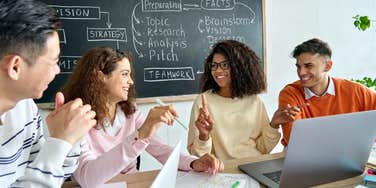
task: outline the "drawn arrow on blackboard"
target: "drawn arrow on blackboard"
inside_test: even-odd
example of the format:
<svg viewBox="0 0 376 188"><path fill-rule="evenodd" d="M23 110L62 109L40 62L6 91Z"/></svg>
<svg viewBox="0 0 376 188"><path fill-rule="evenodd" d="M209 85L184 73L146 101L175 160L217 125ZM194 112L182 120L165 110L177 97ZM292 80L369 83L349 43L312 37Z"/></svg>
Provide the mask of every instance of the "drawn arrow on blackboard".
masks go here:
<svg viewBox="0 0 376 188"><path fill-rule="evenodd" d="M136 33L137 36L141 36L141 32L140 34L139 32L135 30L136 29L132 27L133 32Z"/></svg>
<svg viewBox="0 0 376 188"><path fill-rule="evenodd" d="M184 5L183 10L187 11L190 10L201 10L201 9L198 4L182 4Z"/></svg>
<svg viewBox="0 0 376 188"><path fill-rule="evenodd" d="M201 71L198 71L195 73L199 74L203 74L205 72Z"/></svg>
<svg viewBox="0 0 376 188"><path fill-rule="evenodd" d="M200 33L203 33L205 31L203 30L202 30L200 26L201 26L201 25L204 21L201 19L200 18L197 26L197 27Z"/></svg>
<svg viewBox="0 0 376 188"><path fill-rule="evenodd" d="M133 17L137 24L141 23L140 22L139 20L135 15L135 11L136 7L141 3L137 3L134 8L132 12L132 19Z"/></svg>
<svg viewBox="0 0 376 188"><path fill-rule="evenodd" d="M144 55L140 52L138 50L136 43L140 45L144 45L141 42L137 41L135 34L138 36L141 36L141 33L137 32L134 26L134 22L135 20L138 25L141 22L136 18L135 14L135 10L140 4L141 3L137 3L134 7L132 12L131 23L132 27L132 31L133 45L135 50L137 54L140 58L144 57Z"/></svg>
<svg viewBox="0 0 376 188"><path fill-rule="evenodd" d="M199 5L197 4L183 4L184 6L193 7L199 7Z"/></svg>
<svg viewBox="0 0 376 188"><path fill-rule="evenodd" d="M108 12L100 12L102 15L102 13L107 15L107 20L106 25L107 23L108 28L111 28L112 24L110 21L110 13Z"/></svg>
<svg viewBox="0 0 376 188"><path fill-rule="evenodd" d="M256 16L255 17L255 12L247 5L241 2L236 2L236 4L238 4L247 8L252 12L253 16L251 20L251 23L254 23L255 18Z"/></svg>
<svg viewBox="0 0 376 188"><path fill-rule="evenodd" d="M139 42L135 37L135 42L138 42L136 43L142 46L144 44L141 42Z"/></svg>
<svg viewBox="0 0 376 188"><path fill-rule="evenodd" d="M193 10L201 10L201 8L183 8L184 11Z"/></svg>

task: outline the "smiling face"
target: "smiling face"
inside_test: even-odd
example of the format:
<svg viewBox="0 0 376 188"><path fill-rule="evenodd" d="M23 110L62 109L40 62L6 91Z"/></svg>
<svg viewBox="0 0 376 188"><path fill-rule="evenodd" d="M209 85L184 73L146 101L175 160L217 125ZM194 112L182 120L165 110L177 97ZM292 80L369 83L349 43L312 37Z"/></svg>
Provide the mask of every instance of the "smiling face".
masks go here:
<svg viewBox="0 0 376 188"><path fill-rule="evenodd" d="M42 98L43 92L47 89L48 85L55 77L60 71L59 65L57 64L58 62L60 51L60 47L58 34L54 31L48 38L45 45L45 49L39 57L37 57L33 65L26 64L26 59L22 58L25 63L23 63L24 71L21 78L24 82L24 93L27 93L29 98Z"/></svg>
<svg viewBox="0 0 376 188"><path fill-rule="evenodd" d="M227 91L231 90L231 68L227 58L222 54L218 53L217 53L213 55L213 58L211 67L216 67L216 69L211 68L211 73L215 81L218 85L220 88L220 92Z"/></svg>
<svg viewBox="0 0 376 188"><path fill-rule="evenodd" d="M110 102L117 103L122 101L126 101L128 98L128 93L130 86L134 83L131 77L131 68L129 60L127 58L123 58L122 60L117 62L117 65L115 69L110 74L106 75L104 81L107 88Z"/></svg>
<svg viewBox="0 0 376 188"><path fill-rule="evenodd" d="M319 95L323 94L326 90L329 82L328 81L328 71L331 69L332 63L327 57L316 54L306 52L301 54L296 58L297 60L296 65L297 69L297 73L303 87L309 88L311 91L318 95Z"/></svg>

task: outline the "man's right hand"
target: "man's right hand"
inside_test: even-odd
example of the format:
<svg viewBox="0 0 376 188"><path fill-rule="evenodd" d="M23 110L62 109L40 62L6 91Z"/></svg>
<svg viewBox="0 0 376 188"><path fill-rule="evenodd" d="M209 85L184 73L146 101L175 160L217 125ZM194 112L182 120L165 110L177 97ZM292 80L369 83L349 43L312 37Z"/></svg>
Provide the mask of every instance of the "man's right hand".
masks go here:
<svg viewBox="0 0 376 188"><path fill-rule="evenodd" d="M270 123L270 126L277 129L279 128L279 125L295 120L295 116L300 113L301 109L307 106L309 106L309 103L303 103L303 104L295 106L293 106L289 104L287 106L278 108L275 112Z"/></svg>
<svg viewBox="0 0 376 188"><path fill-rule="evenodd" d="M62 93L58 92L55 98L55 110L49 113L46 120L51 137L61 139L67 141L73 145L87 133L92 127L96 125L96 120L94 119L96 115L94 111L92 111L90 105L83 105L82 99L76 99L65 104L64 103L64 97Z"/></svg>
<svg viewBox="0 0 376 188"><path fill-rule="evenodd" d="M199 139L205 141L209 139L209 136L211 131L214 127L214 123L213 120L210 115L207 107L207 103L206 98L204 94L201 94L202 104L202 106L199 110L200 112L196 121L195 120L195 125L199 131Z"/></svg>

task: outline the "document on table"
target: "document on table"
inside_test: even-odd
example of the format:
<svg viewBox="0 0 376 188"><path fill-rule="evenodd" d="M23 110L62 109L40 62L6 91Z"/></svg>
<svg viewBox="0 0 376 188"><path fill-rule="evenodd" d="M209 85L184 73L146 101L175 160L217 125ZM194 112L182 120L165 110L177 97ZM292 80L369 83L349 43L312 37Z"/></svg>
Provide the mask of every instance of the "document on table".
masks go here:
<svg viewBox="0 0 376 188"><path fill-rule="evenodd" d="M225 188L234 187L234 183L236 188L259 188L260 186L258 182L252 178L245 174L237 174L221 173L211 176L210 174L202 172L179 172L176 183L177 187L182 188Z"/></svg>
<svg viewBox="0 0 376 188"><path fill-rule="evenodd" d="M127 186L126 182L115 182L113 183L107 183L99 186L96 188L127 188Z"/></svg>

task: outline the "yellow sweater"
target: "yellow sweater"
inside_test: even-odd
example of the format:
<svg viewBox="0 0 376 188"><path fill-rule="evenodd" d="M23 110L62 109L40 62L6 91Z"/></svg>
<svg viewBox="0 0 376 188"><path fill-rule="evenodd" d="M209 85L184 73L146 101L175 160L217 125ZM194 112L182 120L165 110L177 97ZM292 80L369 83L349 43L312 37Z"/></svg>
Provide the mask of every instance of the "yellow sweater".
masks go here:
<svg viewBox="0 0 376 188"><path fill-rule="evenodd" d="M208 110L214 121L215 126L210 135L209 139L206 142L198 139L199 134L198 130L195 126L195 120L197 119L199 112L199 108L201 105L201 98L199 95L195 100L192 109L189 128L188 141L188 150L192 155L201 156L207 153L211 153L215 155L220 159L223 160L253 156L269 153L279 141L281 135L276 128L274 129L269 126L269 119L264 105L261 99L256 95L246 96L242 98L234 98L234 99L222 97L210 91L204 93L206 97L208 105Z"/></svg>

